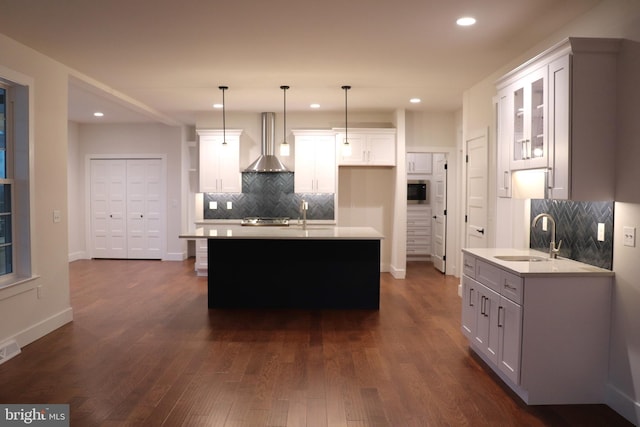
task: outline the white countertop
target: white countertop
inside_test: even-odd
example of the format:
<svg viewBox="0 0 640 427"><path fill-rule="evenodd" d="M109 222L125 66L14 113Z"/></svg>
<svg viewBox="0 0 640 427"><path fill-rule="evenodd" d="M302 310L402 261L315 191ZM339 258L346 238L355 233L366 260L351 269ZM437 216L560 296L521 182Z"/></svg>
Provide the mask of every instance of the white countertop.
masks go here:
<svg viewBox="0 0 640 427"><path fill-rule="evenodd" d="M198 226L194 231L182 234L178 237L189 239L199 239L203 238L212 239L282 239L353 240L380 240L385 237L372 227L342 227L330 225L308 225L306 230L303 230L301 226L294 225L286 226L243 226L236 224L222 224L218 223Z"/></svg>
<svg viewBox="0 0 640 427"><path fill-rule="evenodd" d="M533 276L554 275L577 276L613 276L615 272L566 258L550 259L548 253L530 249L496 248L463 248L463 252L469 253L497 266L508 270L520 276ZM545 258L541 261L530 262L524 261L507 261L496 258L496 256L537 256Z"/></svg>

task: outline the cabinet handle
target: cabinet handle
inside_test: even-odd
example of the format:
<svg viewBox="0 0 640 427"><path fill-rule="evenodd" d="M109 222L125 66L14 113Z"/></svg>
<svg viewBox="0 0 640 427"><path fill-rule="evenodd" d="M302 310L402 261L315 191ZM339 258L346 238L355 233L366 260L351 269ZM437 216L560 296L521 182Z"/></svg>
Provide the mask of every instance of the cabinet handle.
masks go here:
<svg viewBox="0 0 640 427"><path fill-rule="evenodd" d="M512 286L507 283L505 283L504 285L504 289L505 288L512 291L516 291L517 289L516 287Z"/></svg>
<svg viewBox="0 0 640 427"><path fill-rule="evenodd" d="M485 230L483 229L485 228L478 228L480 229L475 230L479 233L483 235L484 235Z"/></svg>
<svg viewBox="0 0 640 427"><path fill-rule="evenodd" d="M500 306L498 308L498 319L497 326L499 327L503 327L503 324L500 323L500 315L504 307Z"/></svg>
<svg viewBox="0 0 640 427"><path fill-rule="evenodd" d="M555 186L555 176L551 167L548 167L547 174L547 186L549 189L553 189Z"/></svg>
<svg viewBox="0 0 640 427"><path fill-rule="evenodd" d="M474 306L473 302L472 295L474 288L470 288L469 293L469 306L473 307Z"/></svg>
<svg viewBox="0 0 640 427"><path fill-rule="evenodd" d="M503 182L504 187L505 189L509 189L509 171L504 171Z"/></svg>

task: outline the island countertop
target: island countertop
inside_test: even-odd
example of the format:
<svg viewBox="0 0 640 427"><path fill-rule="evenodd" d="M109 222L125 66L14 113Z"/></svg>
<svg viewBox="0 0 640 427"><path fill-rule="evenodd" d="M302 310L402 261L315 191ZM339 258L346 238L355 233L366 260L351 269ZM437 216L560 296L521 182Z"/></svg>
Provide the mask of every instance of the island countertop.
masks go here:
<svg viewBox="0 0 640 427"><path fill-rule="evenodd" d="M194 231L182 234L178 237L188 239L267 239L276 240L280 239L323 240L381 240L385 237L372 227L351 227L327 225L308 225L305 230L299 225L281 226L242 226L238 224L218 224L199 225Z"/></svg>
<svg viewBox="0 0 640 427"><path fill-rule="evenodd" d="M462 251L471 255L481 258L485 261L508 270L522 277L563 276L614 276L613 271L565 258L549 259L548 253L530 249L496 248L463 248ZM535 262L511 261L499 259L498 256L534 256L543 258L543 260Z"/></svg>

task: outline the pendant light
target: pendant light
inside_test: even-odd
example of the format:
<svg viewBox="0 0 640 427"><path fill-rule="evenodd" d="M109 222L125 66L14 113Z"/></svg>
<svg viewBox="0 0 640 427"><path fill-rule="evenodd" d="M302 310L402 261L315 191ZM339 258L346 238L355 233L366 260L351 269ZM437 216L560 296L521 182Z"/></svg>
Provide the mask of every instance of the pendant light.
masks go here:
<svg viewBox="0 0 640 427"><path fill-rule="evenodd" d="M342 148L342 152L343 156L351 156L352 153L351 146L348 139L348 125L347 106L348 108L347 99L347 93L351 86L345 85L341 87L345 93L345 135Z"/></svg>
<svg viewBox="0 0 640 427"><path fill-rule="evenodd" d="M283 91L284 104L283 109L283 141L280 146L280 155L285 157L290 155L290 146L286 139L287 132L286 123L286 90L290 88L290 87L286 85L279 86Z"/></svg>
<svg viewBox="0 0 640 427"><path fill-rule="evenodd" d="M225 99L225 91L229 88L226 86L219 86L219 88L222 92L222 107L223 129L223 140L222 145L225 146L227 145L226 136L226 123L225 110L226 106Z"/></svg>

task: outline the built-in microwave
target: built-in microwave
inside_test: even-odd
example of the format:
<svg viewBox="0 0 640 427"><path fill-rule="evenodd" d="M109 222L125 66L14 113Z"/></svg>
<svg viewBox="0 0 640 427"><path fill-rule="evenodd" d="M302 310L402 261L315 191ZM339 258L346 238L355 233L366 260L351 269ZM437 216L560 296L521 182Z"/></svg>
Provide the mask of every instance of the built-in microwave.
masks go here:
<svg viewBox="0 0 640 427"><path fill-rule="evenodd" d="M425 180L407 180L407 204L429 204L429 195L428 186L429 182Z"/></svg>

